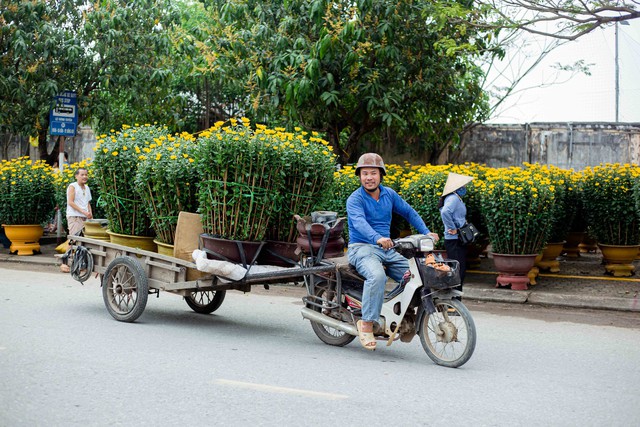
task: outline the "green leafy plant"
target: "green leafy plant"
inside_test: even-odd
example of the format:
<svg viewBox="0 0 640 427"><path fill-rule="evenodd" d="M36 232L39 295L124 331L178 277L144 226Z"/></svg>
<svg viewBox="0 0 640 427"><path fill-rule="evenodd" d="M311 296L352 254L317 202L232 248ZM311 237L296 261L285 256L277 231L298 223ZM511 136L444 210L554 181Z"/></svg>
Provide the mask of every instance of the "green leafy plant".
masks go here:
<svg viewBox="0 0 640 427"><path fill-rule="evenodd" d="M273 136L275 143L279 143L278 150L279 154L277 161L283 172L283 179L281 193L283 197L284 205L270 221L266 235L268 239L280 241L295 242L297 235L297 228L293 217L297 214L304 216L317 209L321 209L322 205L318 203L322 196L332 186L335 163L331 148L326 141L318 137L316 133L309 134L296 127L295 132L287 132L281 128L276 128ZM256 136L271 134L271 131L262 125L257 125Z"/></svg>
<svg viewBox="0 0 640 427"><path fill-rule="evenodd" d="M185 133L175 137L170 135L158 137L154 143L142 148L142 153L138 155L139 162L135 178L135 186L145 207L158 241L168 244L174 244L178 215L180 211L195 212L198 206L197 201L197 187L198 177L193 156L195 149L195 143L192 135Z"/></svg>
<svg viewBox="0 0 640 427"><path fill-rule="evenodd" d="M599 243L609 245L640 245L640 217L638 209L640 205L638 181L640 170L638 166L626 164L611 164L607 163L583 169L584 178L583 185L584 212L590 233Z"/></svg>
<svg viewBox="0 0 640 427"><path fill-rule="evenodd" d="M355 167L350 165L342 167L340 170L334 172L334 179L332 184L328 191L325 194L325 199L323 205L323 210L332 211L337 213L339 217L346 217L346 201L352 192L359 188L361 184L358 177L355 174Z"/></svg>
<svg viewBox="0 0 640 427"><path fill-rule="evenodd" d="M43 160L32 162L27 155L16 159L2 161L0 165L0 224L19 225L43 224L53 215L55 203L54 196L54 179L52 169Z"/></svg>
<svg viewBox="0 0 640 427"><path fill-rule="evenodd" d="M135 176L140 158L143 153L148 153L159 144L166 140L169 134L165 127L146 124L133 126L124 125L119 132L112 131L109 136L103 135L98 140L94 162L95 168L95 177L100 193L100 199L99 204L104 208L109 224L110 231L120 234L152 237L154 234L149 217L145 209L144 202L136 188Z"/></svg>
<svg viewBox="0 0 640 427"><path fill-rule="evenodd" d="M204 232L215 236L232 240L253 241L264 241L270 220L282 205L282 197L281 190L284 177L282 166L278 159L281 153L277 150L279 146L271 135L258 136L251 128L239 124L234 120L231 126L222 127L223 123L219 123L212 129L201 134L195 154L195 159L200 181L198 194L199 204L199 211L202 215Z"/></svg>
<svg viewBox="0 0 640 427"><path fill-rule="evenodd" d="M480 206L494 252L501 254L536 254L540 252L547 241L550 231L550 225L553 219L555 198L554 191L554 185L551 181L548 174L536 165L526 165L526 167L517 167L493 169L487 169L484 180L474 183L480 192L481 202Z"/></svg>
<svg viewBox="0 0 640 427"><path fill-rule="evenodd" d="M565 241L568 234L571 228L578 210L580 193L578 178L573 176L575 173L571 170L558 168L552 165L540 166L535 165L535 168L542 173L546 174L553 185L554 201L552 220L549 231L548 242L557 243ZM532 167L530 164L525 167Z"/></svg>
<svg viewBox="0 0 640 427"><path fill-rule="evenodd" d="M448 173L451 169L449 165L440 166L424 165L413 169L408 173L402 186L402 195L405 199L420 215L431 231L442 234L443 225L438 207L438 203L446 182Z"/></svg>
<svg viewBox="0 0 640 427"><path fill-rule="evenodd" d="M206 232L227 239L257 241L268 239L291 242L295 241L297 231L292 217L296 214L306 215L318 206L324 192L332 185L334 167L334 157L328 143L314 134L310 135L299 129L289 133L282 128L271 129L259 124L252 128L248 119L237 120L232 119L229 127L219 122L210 130L202 133L195 155L200 180L199 187L199 209L203 216L203 225Z"/></svg>

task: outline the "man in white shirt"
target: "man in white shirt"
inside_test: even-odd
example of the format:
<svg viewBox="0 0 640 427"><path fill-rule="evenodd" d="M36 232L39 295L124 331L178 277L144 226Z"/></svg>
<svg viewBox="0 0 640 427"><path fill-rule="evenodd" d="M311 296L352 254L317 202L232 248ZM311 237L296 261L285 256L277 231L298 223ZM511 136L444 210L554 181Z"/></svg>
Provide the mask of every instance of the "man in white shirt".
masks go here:
<svg viewBox="0 0 640 427"><path fill-rule="evenodd" d="M85 220L93 218L90 202L92 199L91 192L87 184L88 178L88 172L86 168L78 168L75 173L76 182L70 184L67 189L67 205L66 216L69 229L68 236L74 236L78 235L82 232Z"/></svg>

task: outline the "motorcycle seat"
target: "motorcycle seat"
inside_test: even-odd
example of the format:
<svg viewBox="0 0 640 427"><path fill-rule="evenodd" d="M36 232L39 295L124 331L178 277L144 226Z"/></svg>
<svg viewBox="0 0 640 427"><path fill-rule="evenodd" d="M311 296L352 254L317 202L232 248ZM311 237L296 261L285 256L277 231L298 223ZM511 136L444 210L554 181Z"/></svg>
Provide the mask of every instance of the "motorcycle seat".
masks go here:
<svg viewBox="0 0 640 427"><path fill-rule="evenodd" d="M364 283L365 278L360 274L358 272L354 266L350 264L344 264L339 266L338 265L338 270L343 278L343 279L347 279L363 281Z"/></svg>

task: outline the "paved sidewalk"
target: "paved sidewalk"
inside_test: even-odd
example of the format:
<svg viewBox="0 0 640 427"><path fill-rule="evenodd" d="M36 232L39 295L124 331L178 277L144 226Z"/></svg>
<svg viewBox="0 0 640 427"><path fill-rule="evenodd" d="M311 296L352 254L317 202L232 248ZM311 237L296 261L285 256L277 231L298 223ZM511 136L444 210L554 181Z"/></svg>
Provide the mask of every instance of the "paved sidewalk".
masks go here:
<svg viewBox="0 0 640 427"><path fill-rule="evenodd" d="M639 273L628 278L615 278L606 274L599 253L585 253L577 259L568 259L560 258L560 272L556 274L541 272L536 285L530 285L528 290L518 291L505 288L496 288L496 273L491 258L482 258L479 266L468 270L464 290L464 298L472 300L522 304L537 304L555 306L640 312L640 261L636 261ZM9 268L13 264L38 264L44 266L51 266L52 271L59 271L60 258L55 256L56 243L46 243L41 245L41 254L30 256L9 255L9 250L0 247L0 266Z"/></svg>
<svg viewBox="0 0 640 427"><path fill-rule="evenodd" d="M490 258L482 258L479 267L468 269L464 291L466 298L487 301L537 304L572 307L640 312L640 261L635 261L638 271L634 276L622 278L606 274L599 251L598 253L583 253L576 259L560 258L560 273L540 272L535 285L529 285L529 289L524 291L514 291L509 289L496 287L497 273Z"/></svg>

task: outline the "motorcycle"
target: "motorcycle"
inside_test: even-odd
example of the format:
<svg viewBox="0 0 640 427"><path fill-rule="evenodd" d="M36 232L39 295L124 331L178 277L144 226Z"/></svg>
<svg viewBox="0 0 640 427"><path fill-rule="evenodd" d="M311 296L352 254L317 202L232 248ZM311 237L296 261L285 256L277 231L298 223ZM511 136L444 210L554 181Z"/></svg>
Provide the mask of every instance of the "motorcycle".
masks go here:
<svg viewBox="0 0 640 427"><path fill-rule="evenodd" d="M386 341L387 347L397 340L408 343L417 335L425 352L434 363L447 367L457 368L466 363L473 354L476 343L476 328L470 312L460 300L461 292L454 288L460 284L458 261L447 260L434 252L434 242L430 236L418 234L394 240L394 249L409 260L409 270L402 282L385 294L380 323L374 323L374 334L377 340ZM313 330L320 340L329 345L346 346L358 336L356 322L361 319L362 295L364 279L353 267L346 263L336 265L336 273L305 276L307 294L303 299L302 316L310 321Z"/></svg>

